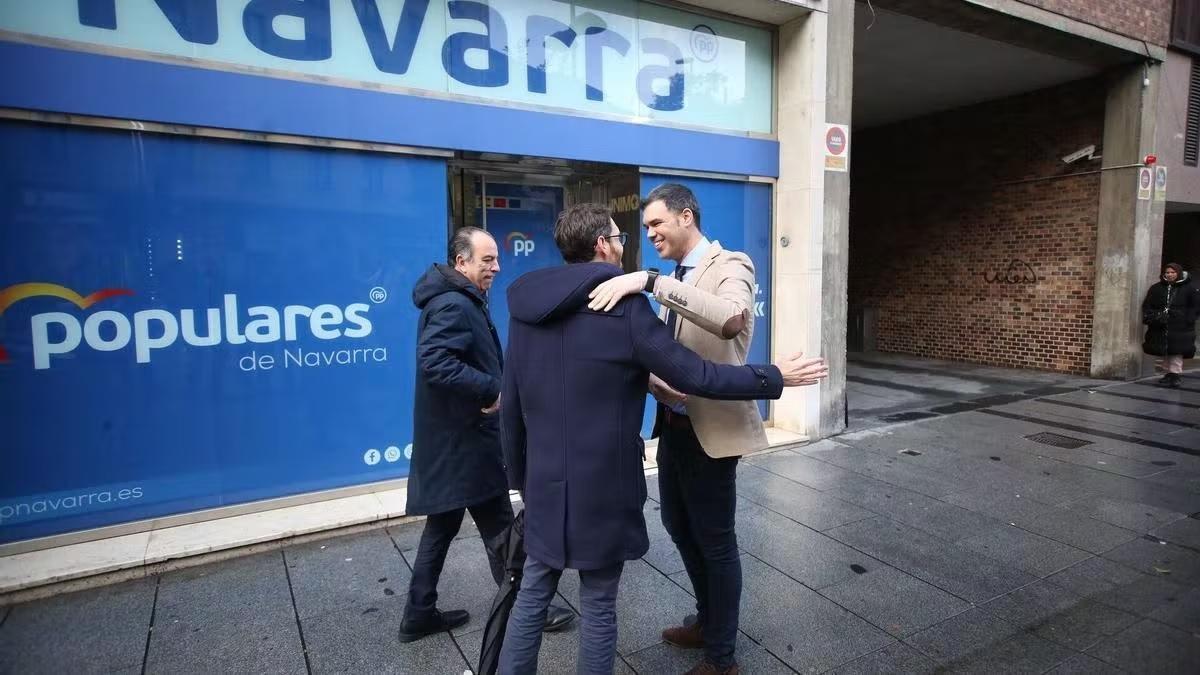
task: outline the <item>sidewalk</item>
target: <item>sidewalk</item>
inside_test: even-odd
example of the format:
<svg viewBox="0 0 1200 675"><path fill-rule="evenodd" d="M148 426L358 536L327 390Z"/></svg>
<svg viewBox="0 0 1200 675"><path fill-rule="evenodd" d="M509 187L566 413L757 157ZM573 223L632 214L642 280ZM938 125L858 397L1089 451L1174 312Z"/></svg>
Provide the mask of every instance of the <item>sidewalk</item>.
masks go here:
<svg viewBox="0 0 1200 675"><path fill-rule="evenodd" d="M740 466L738 526L745 578L739 658L745 673L900 672L1194 672L1200 647L1200 375L1189 374L1184 389L1167 391L1144 382L951 405L925 419L853 432L838 438L751 458ZM469 608L473 620L461 629L402 647L395 639L420 522L309 544L0 610L0 673L386 672L459 675L476 660L484 614L495 590L477 534L469 521L453 546L443 576L441 606ZM627 564L619 604L619 673L683 673L700 656L660 644L659 631L693 610L683 567L660 523L656 501L645 506L652 547L644 559ZM545 639L540 670L546 673L573 672L578 628ZM565 602L577 606L577 575L567 573L560 590Z"/></svg>

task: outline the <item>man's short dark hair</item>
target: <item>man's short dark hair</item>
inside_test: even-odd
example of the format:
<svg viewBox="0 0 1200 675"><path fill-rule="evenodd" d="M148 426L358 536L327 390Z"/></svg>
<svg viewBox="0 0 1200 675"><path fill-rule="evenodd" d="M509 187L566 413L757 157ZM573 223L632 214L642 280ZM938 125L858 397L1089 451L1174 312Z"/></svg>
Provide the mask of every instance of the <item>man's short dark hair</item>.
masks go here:
<svg viewBox="0 0 1200 675"><path fill-rule="evenodd" d="M696 229L701 232L701 211L697 200L693 192L686 186L675 183L665 183L653 189L642 203L642 209L656 201L662 201L668 210L677 216L681 214L685 208L692 212Z"/></svg>
<svg viewBox="0 0 1200 675"><path fill-rule="evenodd" d="M560 213L556 221L554 233L555 242L564 260L567 264L590 262L595 258L595 244L598 238L610 234L611 213L607 206L596 203L582 203L571 207Z"/></svg>
<svg viewBox="0 0 1200 675"><path fill-rule="evenodd" d="M459 229L455 231L450 240L448 248L447 263L452 266L456 264L456 258L461 255L466 260L472 260L474 252L472 242L472 238L475 233L482 233L487 234L486 230L476 227L468 226Z"/></svg>

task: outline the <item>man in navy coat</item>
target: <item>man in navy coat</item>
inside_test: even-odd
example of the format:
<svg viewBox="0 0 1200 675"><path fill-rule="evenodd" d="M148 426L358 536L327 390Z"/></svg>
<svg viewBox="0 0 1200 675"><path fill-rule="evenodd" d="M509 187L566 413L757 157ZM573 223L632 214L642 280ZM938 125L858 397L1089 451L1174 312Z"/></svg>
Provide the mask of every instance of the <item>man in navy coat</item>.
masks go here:
<svg viewBox="0 0 1200 675"><path fill-rule="evenodd" d="M419 309L413 447L408 484L407 514L428 516L419 543L399 638L404 643L465 624L470 618L465 610L440 611L437 607L437 585L450 546L468 509L486 543L506 532L514 517L505 478L496 412L500 406L502 361L501 347L487 307L487 292L499 270L497 245L491 236L479 228L462 228L451 239L447 265L433 264L413 288L413 302ZM547 622L547 631L565 627L574 617L568 608L554 607ZM500 583L505 570L495 551L487 550L493 578Z"/></svg>
<svg viewBox="0 0 1200 675"><path fill-rule="evenodd" d="M500 673L526 675L536 672L541 628L563 569L579 569L582 622L577 671L585 673L612 673L617 635L615 612L617 589L624 562L642 557L649 547L643 512L646 491L640 430L649 376L652 372L681 392L713 399L744 400L779 398L784 387L815 383L825 373L822 359L803 360L799 354L774 365L720 365L704 361L674 341L669 329L657 318L643 294L625 298L610 312L589 311L589 293L603 281L620 275L624 240L604 205L582 203L559 214L554 239L568 265L529 272L511 285L508 292L511 319L502 394L501 429L509 486L522 492L525 503L526 566L501 653Z"/></svg>

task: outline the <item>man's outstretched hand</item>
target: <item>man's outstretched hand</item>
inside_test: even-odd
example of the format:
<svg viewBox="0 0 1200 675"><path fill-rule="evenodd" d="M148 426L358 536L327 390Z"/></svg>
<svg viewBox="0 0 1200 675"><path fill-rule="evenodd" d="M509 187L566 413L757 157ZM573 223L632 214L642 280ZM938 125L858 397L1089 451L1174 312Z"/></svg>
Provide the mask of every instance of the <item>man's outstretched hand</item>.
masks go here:
<svg viewBox="0 0 1200 675"><path fill-rule="evenodd" d="M789 387L813 385L828 377L828 368L823 358L815 358L805 359L802 352L797 352L781 360L775 364L783 376L784 386Z"/></svg>
<svg viewBox="0 0 1200 675"><path fill-rule="evenodd" d="M643 292L648 279L646 271L637 271L612 278L597 286L589 295L591 301L588 306L593 311L609 311L624 297L638 293Z"/></svg>

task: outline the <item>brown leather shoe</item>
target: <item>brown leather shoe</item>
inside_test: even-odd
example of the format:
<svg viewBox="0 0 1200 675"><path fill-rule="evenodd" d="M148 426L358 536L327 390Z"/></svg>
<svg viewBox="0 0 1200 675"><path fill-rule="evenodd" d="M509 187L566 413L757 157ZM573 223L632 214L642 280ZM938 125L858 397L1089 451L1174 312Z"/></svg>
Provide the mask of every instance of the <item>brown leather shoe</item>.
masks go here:
<svg viewBox="0 0 1200 675"><path fill-rule="evenodd" d="M739 666L735 663L723 670L714 665L706 659L684 674L686 675L739 675L740 671Z"/></svg>
<svg viewBox="0 0 1200 675"><path fill-rule="evenodd" d="M680 648L687 649L699 649L705 646L702 630L700 624L696 623L692 623L665 629L662 633L662 640L667 643Z"/></svg>

